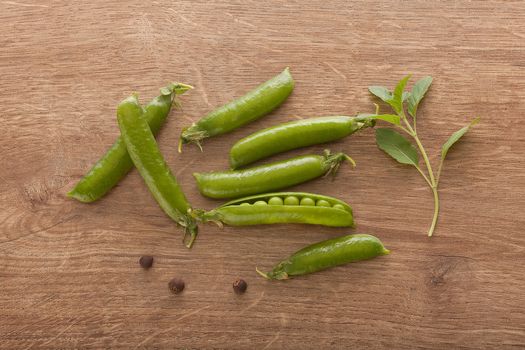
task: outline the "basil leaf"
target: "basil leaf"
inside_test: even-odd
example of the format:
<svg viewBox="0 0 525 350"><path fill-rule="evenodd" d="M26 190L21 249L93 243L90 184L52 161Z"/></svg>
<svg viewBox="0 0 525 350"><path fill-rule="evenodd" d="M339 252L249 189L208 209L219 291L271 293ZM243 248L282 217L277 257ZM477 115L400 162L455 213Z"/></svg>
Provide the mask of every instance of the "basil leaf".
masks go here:
<svg viewBox="0 0 525 350"><path fill-rule="evenodd" d="M403 136L393 129L385 128L378 128L376 131L376 142L379 148L396 160L400 163L411 165L418 167L419 155L414 146Z"/></svg>
<svg viewBox="0 0 525 350"><path fill-rule="evenodd" d="M411 92L407 91L403 92L402 99L404 103L411 95Z"/></svg>
<svg viewBox="0 0 525 350"><path fill-rule="evenodd" d="M382 120L390 123L396 125L400 125L400 118L398 115L390 114L377 114L364 113L356 115L356 119L359 121L370 120Z"/></svg>
<svg viewBox="0 0 525 350"><path fill-rule="evenodd" d="M396 125L400 125L400 118L398 115L388 114L383 114L381 115L376 115L375 118L376 119L382 120L390 123Z"/></svg>
<svg viewBox="0 0 525 350"><path fill-rule="evenodd" d="M393 114L378 114L374 116L374 119L384 120L386 122L391 123L389 124L400 125L401 123L401 118L398 117L400 116Z"/></svg>
<svg viewBox="0 0 525 350"><path fill-rule="evenodd" d="M468 132L471 127L477 124L480 120L480 118L476 118L468 125L460 129L452 134L446 142L442 145L441 159L444 160L450 148L463 136Z"/></svg>
<svg viewBox="0 0 525 350"><path fill-rule="evenodd" d="M408 112L411 116L415 117L417 112L418 105L425 95L429 88L432 82L432 77L428 76L425 76L414 84L410 97L408 99Z"/></svg>
<svg viewBox="0 0 525 350"><path fill-rule="evenodd" d="M411 76L409 74L399 81L394 90L393 97L389 101L385 101L399 114L403 111L403 93L407 83Z"/></svg>
<svg viewBox="0 0 525 350"><path fill-rule="evenodd" d="M382 100L383 101L388 103L388 101L392 98L392 94L386 87L380 86L371 86L368 88L370 92L371 93Z"/></svg>

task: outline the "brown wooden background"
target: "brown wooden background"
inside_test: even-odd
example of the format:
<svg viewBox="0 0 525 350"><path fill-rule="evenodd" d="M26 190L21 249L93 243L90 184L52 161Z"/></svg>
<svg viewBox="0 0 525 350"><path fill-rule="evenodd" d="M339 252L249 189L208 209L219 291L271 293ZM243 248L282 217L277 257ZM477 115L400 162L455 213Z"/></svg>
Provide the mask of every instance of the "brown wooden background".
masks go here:
<svg viewBox="0 0 525 350"><path fill-rule="evenodd" d="M524 164L525 136L525 3L521 1L285 1L108 1L0 1L0 128L0 348L153 348L304 349L308 348L433 349L525 348L525 213ZM406 73L435 76L434 86L420 111L419 130L434 162L446 137L477 115L484 119L449 155L441 182L442 214L434 240L424 236L431 219L432 199L428 188L414 169L398 165L376 148L371 129L329 146L334 150L345 150L359 162L356 169L343 168L335 181L319 180L294 188L341 197L353 205L359 227L355 230L283 225L234 229L205 226L191 252L182 246L178 229L159 209L135 170L103 200L90 206L67 199L65 193L118 136L114 106L132 91L138 91L146 102L169 80L194 84L197 88L183 97L184 111L173 113L158 139L162 150L195 207L211 208L218 203L199 196L191 172L227 168L227 150L237 139L263 127L301 117L373 111L367 87L372 84L392 85ZM206 141L204 154L189 146L181 156L175 152L180 129L207 111L241 94L285 68L290 65L297 87L287 102L273 114L233 133ZM267 268L306 244L349 232L375 233L393 251L392 255L282 283L267 282L255 275L254 267ZM186 291L174 297L166 288L172 275L186 279ZM232 293L231 283L239 276L249 281L248 293L239 297ZM155 255L155 267L145 273L136 263L141 254ZM321 146L292 154L322 151Z"/></svg>

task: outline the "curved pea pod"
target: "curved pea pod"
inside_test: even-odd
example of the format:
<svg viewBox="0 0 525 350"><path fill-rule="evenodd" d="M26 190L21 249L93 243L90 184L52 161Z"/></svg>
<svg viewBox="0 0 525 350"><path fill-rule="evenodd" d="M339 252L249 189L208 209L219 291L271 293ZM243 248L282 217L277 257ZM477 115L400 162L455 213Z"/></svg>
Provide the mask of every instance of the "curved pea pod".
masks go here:
<svg viewBox="0 0 525 350"><path fill-rule="evenodd" d="M198 217L202 221L212 221L218 223L222 223L233 226L241 226L265 224L291 223L312 224L333 227L354 227L352 209L347 203L332 197L309 193L299 192L276 192L247 197L228 202L213 210L203 213ZM314 204L303 204L309 202Z"/></svg>
<svg viewBox="0 0 525 350"><path fill-rule="evenodd" d="M197 236L198 229L197 222L191 214L192 209L176 179L162 156L150 127L142 116L143 112L135 94L122 101L117 108L117 118L122 137L133 163L139 172L152 195L166 214L179 225L183 227L185 232L183 240L189 249ZM189 235L189 240L185 240Z"/></svg>
<svg viewBox="0 0 525 350"><path fill-rule="evenodd" d="M74 188L67 193L68 197L74 198L82 202L88 203L98 200L117 184L133 167L133 163L129 155L125 143L120 135L115 142L106 153L75 186ZM170 111L173 104L177 104L176 96L184 93L193 87L180 83L173 83L159 90L161 94L153 99L144 109L144 113L142 117L146 120L152 132L156 134L164 123Z"/></svg>
<svg viewBox="0 0 525 350"><path fill-rule="evenodd" d="M268 279L282 280L323 270L332 267L363 260L371 259L382 255L386 255L390 253L378 238L368 234L352 234L316 243L306 247L298 251L275 266L271 271L266 273L256 270L260 275Z"/></svg>
<svg viewBox="0 0 525 350"><path fill-rule="evenodd" d="M250 195L278 190L308 181L330 173L335 174L343 161L347 160L355 164L352 159L343 153L331 154L329 150L325 150L324 155L311 155L301 156L282 161L266 164L251 168L240 170L233 170L220 172L198 173L193 174L196 179L199 190L202 195L212 198L237 198Z"/></svg>
<svg viewBox="0 0 525 350"><path fill-rule="evenodd" d="M203 139L229 132L255 120L271 112L283 103L291 93L294 87L294 81L289 71L288 67L284 71L267 81L257 87L243 96L228 103L207 114L198 121L182 131L179 143L179 152L181 152L182 144L190 143L194 143L201 147L200 144Z"/></svg>
<svg viewBox="0 0 525 350"><path fill-rule="evenodd" d="M346 116L329 116L299 120L281 124L258 131L236 142L232 147L230 151L230 164L233 170L275 154L307 146L324 143L337 140L345 137L361 129L375 125L375 121L371 119L362 119Z"/></svg>

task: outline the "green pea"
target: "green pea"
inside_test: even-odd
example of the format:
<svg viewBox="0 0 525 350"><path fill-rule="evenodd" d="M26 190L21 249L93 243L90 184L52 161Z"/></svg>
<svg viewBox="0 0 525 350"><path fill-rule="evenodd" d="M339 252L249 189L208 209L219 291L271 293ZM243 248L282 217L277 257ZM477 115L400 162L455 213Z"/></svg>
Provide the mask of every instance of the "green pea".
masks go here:
<svg viewBox="0 0 525 350"><path fill-rule="evenodd" d="M258 201L257 201L252 205L257 206L264 206L268 205L268 203L264 201L260 200Z"/></svg>
<svg viewBox="0 0 525 350"><path fill-rule="evenodd" d="M269 205L283 205L283 199L279 197L272 197L268 202Z"/></svg>
<svg viewBox="0 0 525 350"><path fill-rule="evenodd" d="M250 203L244 202L246 203L241 203L240 206L250 206Z"/></svg>
<svg viewBox="0 0 525 350"><path fill-rule="evenodd" d="M315 201L312 199L308 197L305 197L301 199L300 204L302 206L315 206Z"/></svg>
<svg viewBox="0 0 525 350"><path fill-rule="evenodd" d="M284 205L291 205L291 206L295 205L299 205L299 199L295 196L287 196L284 201Z"/></svg>
<svg viewBox="0 0 525 350"><path fill-rule="evenodd" d="M316 202L316 206L325 207L331 207L331 205L328 201L321 199Z"/></svg>
<svg viewBox="0 0 525 350"><path fill-rule="evenodd" d="M339 204L335 204L333 207L333 208L343 210L345 210L345 207L343 205Z"/></svg>

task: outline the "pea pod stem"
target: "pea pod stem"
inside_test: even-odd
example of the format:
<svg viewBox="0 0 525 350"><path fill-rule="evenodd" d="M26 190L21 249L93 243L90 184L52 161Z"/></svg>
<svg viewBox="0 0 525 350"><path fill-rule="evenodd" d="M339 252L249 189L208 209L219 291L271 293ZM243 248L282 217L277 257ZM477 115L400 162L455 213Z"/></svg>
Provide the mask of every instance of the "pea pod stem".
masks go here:
<svg viewBox="0 0 525 350"><path fill-rule="evenodd" d="M136 95L132 95L120 103L117 109L117 117L122 137L131 158L153 196L166 214L178 224L183 227L185 232L183 240L188 248L192 246L196 237L198 228L196 221L191 214L192 209L175 177L171 172L160 151L151 130L146 121L142 116L143 112Z"/></svg>
<svg viewBox="0 0 525 350"><path fill-rule="evenodd" d="M74 188L67 193L68 197L73 198L85 203L93 202L99 199L114 187L133 167L133 163L127 151L127 149L120 135L115 142L105 154L74 187ZM176 96L184 93L193 88L189 85L178 83L173 83L160 89L160 95L154 98L144 109L143 117L149 125L153 133L156 134L164 123L170 111L173 104L177 105Z"/></svg>
<svg viewBox="0 0 525 350"><path fill-rule="evenodd" d="M327 149L323 151L325 156L327 164L331 164L329 169L324 176L326 176L330 175L335 176L341 164L344 160L348 161L354 167L356 167L356 162L349 156L343 153L331 154L330 150Z"/></svg>
<svg viewBox="0 0 525 350"><path fill-rule="evenodd" d="M258 269L258 267L255 268L257 274L258 274L264 278L268 280L274 279L267 274L269 273L266 273ZM282 278L275 278L278 279L287 279L288 277L285 273L280 277Z"/></svg>

